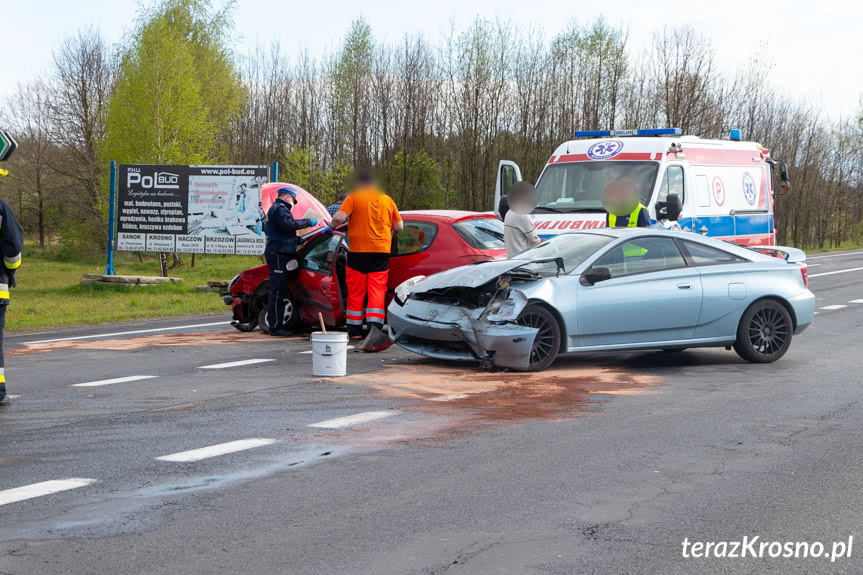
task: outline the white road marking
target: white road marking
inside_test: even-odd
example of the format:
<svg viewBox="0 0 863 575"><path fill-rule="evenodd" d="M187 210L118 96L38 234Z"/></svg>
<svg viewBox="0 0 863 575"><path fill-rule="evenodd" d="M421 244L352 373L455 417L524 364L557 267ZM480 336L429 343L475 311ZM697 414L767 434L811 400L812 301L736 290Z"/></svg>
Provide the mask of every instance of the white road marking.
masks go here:
<svg viewBox="0 0 863 575"><path fill-rule="evenodd" d="M445 395L436 396L428 398L429 401L445 402L460 399L466 398L468 396L465 394L451 394Z"/></svg>
<svg viewBox="0 0 863 575"><path fill-rule="evenodd" d="M856 252L836 254L823 255L817 256L807 257L807 261L813 259L818 259L831 258L847 256L859 255L863 255L863 251L859 251L861 252Z"/></svg>
<svg viewBox="0 0 863 575"><path fill-rule="evenodd" d="M16 399L21 397L21 395L17 395L7 394L7 397L11 399Z"/></svg>
<svg viewBox="0 0 863 575"><path fill-rule="evenodd" d="M37 497L85 486L95 483L97 479L81 478L70 478L59 480L51 480L2 491L0 491L0 505L4 505Z"/></svg>
<svg viewBox="0 0 863 575"><path fill-rule="evenodd" d="M809 279L820 277L852 272L859 271L863 271L863 267L858 267L856 268L852 268L827 272L823 272L816 274L808 274Z"/></svg>
<svg viewBox="0 0 863 575"><path fill-rule="evenodd" d="M199 369L220 369L263 363L275 361L275 359L249 359L238 361L225 363L208 365L199 367Z"/></svg>
<svg viewBox="0 0 863 575"><path fill-rule="evenodd" d="M313 352L313 350L308 350L304 351L298 352L298 354L312 354ZM353 349L356 347L353 345L348 345L346 349L349 350Z"/></svg>
<svg viewBox="0 0 863 575"><path fill-rule="evenodd" d="M358 425L395 415L396 411L371 411L329 420L309 425L310 427L334 429Z"/></svg>
<svg viewBox="0 0 863 575"><path fill-rule="evenodd" d="M821 307L820 309L825 310L836 310L840 309L845 308L848 306L846 305L840 304L836 304L834 305L830 305Z"/></svg>
<svg viewBox="0 0 863 575"><path fill-rule="evenodd" d="M239 440L181 452L155 458L156 460L174 462L191 462L263 446L275 443L276 439L252 438L251 439Z"/></svg>
<svg viewBox="0 0 863 575"><path fill-rule="evenodd" d="M103 338L108 338L116 336L132 335L146 333L153 333L163 331L178 330L194 328L207 327L222 325L229 325L231 322L219 322L188 325L158 328L98 334L90 335L39 340L24 342L24 344L38 344L77 340Z"/></svg>
<svg viewBox="0 0 863 575"><path fill-rule="evenodd" d="M853 300L850 300L849 303L859 304L863 304L863 299L857 299Z"/></svg>
<svg viewBox="0 0 863 575"><path fill-rule="evenodd" d="M121 383L143 380L159 377L152 375L132 375L134 376L129 376L82 383L72 384L72 386L81 387L93 387Z"/></svg>

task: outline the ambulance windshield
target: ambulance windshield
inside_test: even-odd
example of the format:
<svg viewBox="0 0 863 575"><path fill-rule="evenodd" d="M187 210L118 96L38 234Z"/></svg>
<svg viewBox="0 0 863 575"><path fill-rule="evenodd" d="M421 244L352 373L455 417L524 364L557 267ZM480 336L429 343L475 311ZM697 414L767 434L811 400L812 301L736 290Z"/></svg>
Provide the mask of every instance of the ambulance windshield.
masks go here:
<svg viewBox="0 0 863 575"><path fill-rule="evenodd" d="M533 213L560 212L604 212L602 201L603 190L612 182L633 187L638 193L643 204L648 206L660 163L652 161L586 161L578 162L554 164L547 167L537 185L537 207Z"/></svg>

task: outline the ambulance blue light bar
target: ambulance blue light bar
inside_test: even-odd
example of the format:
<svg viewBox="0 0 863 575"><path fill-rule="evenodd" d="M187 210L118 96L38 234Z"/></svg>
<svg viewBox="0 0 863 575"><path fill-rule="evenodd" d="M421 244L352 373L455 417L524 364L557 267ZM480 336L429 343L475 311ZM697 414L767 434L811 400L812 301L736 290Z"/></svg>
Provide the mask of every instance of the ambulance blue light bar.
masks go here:
<svg viewBox="0 0 863 575"><path fill-rule="evenodd" d="M607 130L577 131L573 134L575 138L602 137L610 137L614 136L618 137L639 136L661 136L665 135L674 136L681 136L683 131L679 128L657 128L659 129L619 130Z"/></svg>

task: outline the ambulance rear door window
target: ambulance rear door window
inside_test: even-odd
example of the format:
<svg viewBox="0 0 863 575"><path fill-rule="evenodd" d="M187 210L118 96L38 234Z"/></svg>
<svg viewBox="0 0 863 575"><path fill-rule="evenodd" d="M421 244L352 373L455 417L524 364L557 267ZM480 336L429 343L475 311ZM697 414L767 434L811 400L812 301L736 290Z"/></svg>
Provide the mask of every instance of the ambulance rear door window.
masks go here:
<svg viewBox="0 0 863 575"><path fill-rule="evenodd" d="M698 174L696 177L696 186L698 198L698 207L710 207L711 204L710 199L710 192L707 175Z"/></svg>

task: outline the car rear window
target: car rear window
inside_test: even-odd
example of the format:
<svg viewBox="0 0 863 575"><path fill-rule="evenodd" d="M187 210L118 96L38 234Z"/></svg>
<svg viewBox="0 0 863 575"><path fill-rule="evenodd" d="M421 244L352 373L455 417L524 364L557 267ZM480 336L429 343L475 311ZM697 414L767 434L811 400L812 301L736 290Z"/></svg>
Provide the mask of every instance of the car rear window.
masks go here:
<svg viewBox="0 0 863 575"><path fill-rule="evenodd" d="M411 220L405 220L403 230L394 236L392 247L391 256L397 256L408 255L418 253L428 248L434 240L437 234L438 228L436 224L430 222Z"/></svg>
<svg viewBox="0 0 863 575"><path fill-rule="evenodd" d="M504 224L499 220L495 218L474 218L476 219L465 220L454 223L453 227L457 232L468 244L477 249L490 250L505 249L504 236Z"/></svg>

